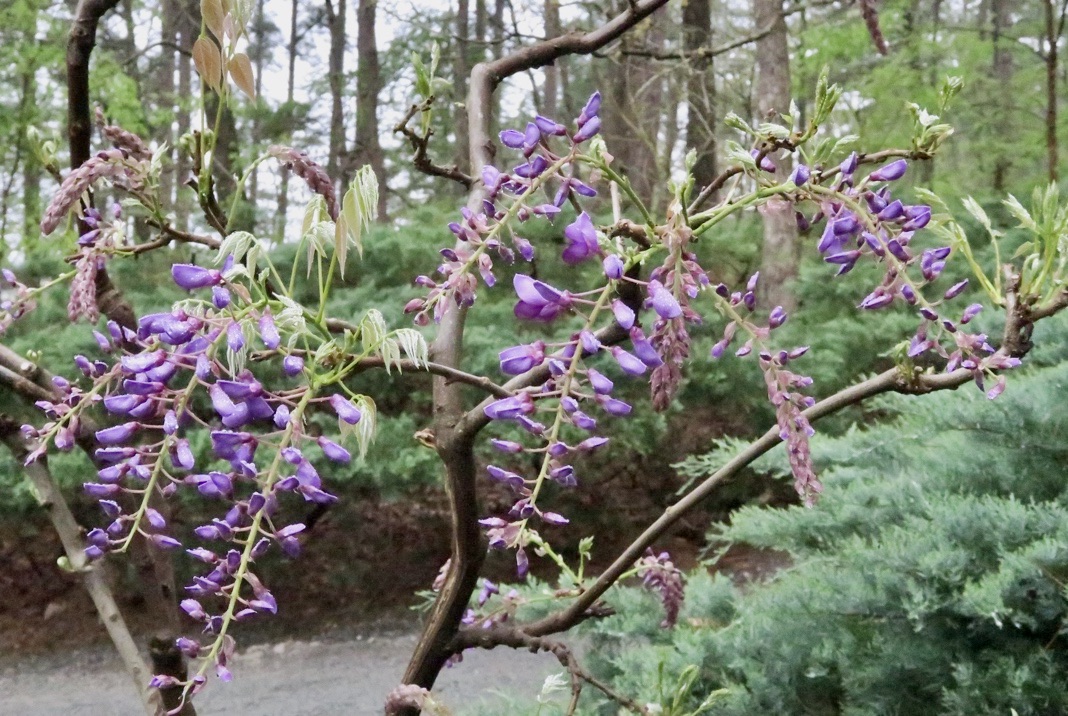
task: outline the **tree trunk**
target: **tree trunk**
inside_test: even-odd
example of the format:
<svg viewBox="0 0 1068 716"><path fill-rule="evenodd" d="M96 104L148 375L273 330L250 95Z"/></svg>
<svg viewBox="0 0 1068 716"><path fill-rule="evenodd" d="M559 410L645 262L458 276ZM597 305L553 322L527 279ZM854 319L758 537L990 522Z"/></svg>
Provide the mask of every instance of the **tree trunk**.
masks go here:
<svg viewBox="0 0 1068 716"><path fill-rule="evenodd" d="M996 94L994 128L1002 137L1011 136L1011 112L1014 93L1003 90L1012 86L1012 79L1014 72L1011 50L1012 40L1004 38L1003 34L1010 26L1009 12L1012 4L1012 0L991 0L993 59L992 72ZM1011 169L1011 161L1002 138L997 138L993 144L994 150L993 191L998 194L1004 193L1006 185L1006 176Z"/></svg>
<svg viewBox="0 0 1068 716"><path fill-rule="evenodd" d="M453 73L454 99L455 112L453 125L456 129L455 154L455 165L469 174L469 141L467 131L468 118L465 105L467 92L469 65L469 0L458 0L455 22L455 29L457 45L454 57Z"/></svg>
<svg viewBox="0 0 1068 716"><path fill-rule="evenodd" d="M658 141L664 118L665 91L663 77L659 75L658 63L648 57L632 54L624 54L616 66L608 68L609 76L602 79L599 86L607 88L602 113L605 140L609 149L618 159L618 166L623 168L636 193L651 209L662 177L659 176ZM656 52L663 49L665 37L663 22L667 15L651 17L628 35L627 48L648 52ZM617 0L609 14L614 15L622 11L628 4Z"/></svg>
<svg viewBox="0 0 1068 716"><path fill-rule="evenodd" d="M262 84L265 61L268 54L266 46L271 29L264 15L264 1L257 3L251 34L254 40L249 47L250 59L254 68L254 88L256 96L255 103L259 103L262 92ZM257 207L259 192L259 166L255 166L248 182L248 201L252 211L254 224L258 214ZM262 133L261 112L257 110L252 113L251 126L251 141L258 154L262 139Z"/></svg>
<svg viewBox="0 0 1068 716"><path fill-rule="evenodd" d="M290 29L288 47L287 104L287 111L292 111L294 101L295 83L295 66L297 58L299 39L298 31L299 9L299 0L292 0L291 6ZM290 173L289 168L282 168L277 202L278 208L276 223L274 229L275 240L280 242L284 239L288 209L288 192Z"/></svg>
<svg viewBox="0 0 1068 716"><path fill-rule="evenodd" d="M164 161L165 166L159 180L159 194L164 213L173 209L176 192L175 169L172 163L174 156L175 136L172 118L175 98L175 78L176 56L175 46L180 45L179 35L181 20L177 0L162 0L160 11L161 15L161 51L156 79L157 106L161 116L161 122L155 138L160 145L166 144L168 148Z"/></svg>
<svg viewBox="0 0 1068 716"><path fill-rule="evenodd" d="M359 0L357 12L358 31L357 40L357 51L358 57L356 130L354 146L355 165L370 164L378 181L379 187L377 212L380 221L386 220L387 198L384 157L379 138L379 128L377 115L381 81L375 26L376 20L377 0Z"/></svg>
<svg viewBox="0 0 1068 716"><path fill-rule="evenodd" d="M787 29L782 0L754 0L754 26L759 29L771 27L771 32L756 43L756 78L754 90L754 109L755 121L775 120L777 116L789 112L791 88ZM786 201L774 199L762 207L764 234L761 267L761 296L765 310L781 304L788 312L797 306L792 284L798 273L798 235L792 206ZM785 180L790 170L789 155L781 152L770 156L777 165L777 180Z"/></svg>
<svg viewBox="0 0 1068 716"><path fill-rule="evenodd" d="M492 45L492 50L490 54L493 59L500 59L504 54L504 22L505 0L495 0L493 13L490 19L490 38ZM499 93L494 93L490 100L489 110L491 131L495 133L500 127L500 98Z"/></svg>
<svg viewBox="0 0 1068 716"><path fill-rule="evenodd" d="M560 70L556 62L544 67L544 86L541 113L558 121L558 102L560 83ZM559 0L545 0L544 7L544 25L546 38L558 37L561 33L561 25Z"/></svg>
<svg viewBox="0 0 1068 716"><path fill-rule="evenodd" d="M330 40L328 68L328 76L331 98L331 117L330 122L327 173L336 185L342 179L342 166L344 159L345 145L344 107L342 98L344 79L344 58L346 39L346 0L337 0L336 9L332 0L326 0L325 4Z"/></svg>
<svg viewBox="0 0 1068 716"><path fill-rule="evenodd" d="M193 71L191 55L192 48L200 32L199 5L194 4L195 0L183 0L184 9L179 14L179 45L182 49L177 58L178 80L178 96L186 98L193 96ZM185 152L179 152L175 170L177 181L175 204L178 229L189 230L189 218L193 211L194 202L190 193L182 191L182 187L192 174L192 163L190 158ZM190 102L180 102L175 113L177 136L183 136L192 129L192 115Z"/></svg>
<svg viewBox="0 0 1068 716"><path fill-rule="evenodd" d="M487 13L486 0L475 0L475 13L474 38L478 44L477 52L475 56L475 62L483 61L485 57L485 45L487 37L487 33L488 17Z"/></svg>
<svg viewBox="0 0 1068 716"><path fill-rule="evenodd" d="M692 170L695 182L695 192L711 183L716 174L716 140L715 131L717 124L715 77L712 58L695 56L698 51L712 45L710 0L687 0L683 8L684 48L690 57L687 87L687 102L686 149L696 151L696 162Z"/></svg>
<svg viewBox="0 0 1068 716"><path fill-rule="evenodd" d="M1059 150L1057 130L1058 116L1057 78L1058 58L1058 44L1062 28L1058 26L1058 19L1055 10L1055 0L1045 0L1046 32L1047 52L1045 57L1046 81L1046 109L1045 122L1046 126L1047 176L1049 182L1055 182L1058 178Z"/></svg>

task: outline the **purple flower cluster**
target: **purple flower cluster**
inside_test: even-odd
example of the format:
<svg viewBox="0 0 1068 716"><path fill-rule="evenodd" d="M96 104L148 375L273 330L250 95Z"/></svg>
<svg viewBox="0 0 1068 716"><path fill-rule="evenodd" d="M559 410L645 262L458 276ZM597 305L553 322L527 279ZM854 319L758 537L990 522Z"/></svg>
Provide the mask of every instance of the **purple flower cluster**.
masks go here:
<svg viewBox="0 0 1068 716"><path fill-rule="evenodd" d="M65 216L78 202L86 191L94 185L96 181L106 178L116 185L131 191L141 188L146 180L148 169L148 162L132 157L123 149L114 148L100 152L87 160L65 178L46 210L40 226L42 232L45 236L53 233Z"/></svg>
<svg viewBox="0 0 1068 716"><path fill-rule="evenodd" d="M184 638L178 646L190 656L201 656L214 665L220 678L229 679L226 661L233 645L226 632L230 622L278 611L275 599L253 570L253 564L275 544L287 555L297 556L303 523L287 524L280 507L283 500L298 497L313 504L334 502L312 461L320 453L329 461L349 463L350 452L325 436L313 437L304 431L304 415L314 405L331 408L342 425L357 425L363 417L358 407L340 393L317 398L315 377L299 383L292 378L304 375L302 359L281 349L282 339L268 306L253 304L239 308L231 298L248 292L226 282L225 271L178 263L171 270L177 285L188 290L212 288L212 302L184 302L185 308L143 316L134 332L109 322L108 335L96 334L100 349L115 356L112 363L76 356L75 363L94 386L87 391L58 378L61 401L38 403L51 421L38 430L26 425L25 432L41 444L27 460L37 459L50 443L69 450L78 434L80 412L97 402L119 422L95 432L97 479L84 485L85 491L97 499L109 523L88 533L86 555L93 559L127 548L136 534L165 550L182 548L163 514L148 505L153 492L168 496L185 487L223 505L220 516L192 530L198 545L185 550L208 571L193 578L181 606L188 616L202 624L210 646ZM284 358L283 367L293 384L272 391L234 357L247 352L245 328L256 328L263 347ZM198 460L188 437L196 430L206 430L210 439L210 455ZM202 668L186 688L193 692L204 684ZM211 599L226 605L220 613L208 606Z"/></svg>
<svg viewBox="0 0 1068 716"><path fill-rule="evenodd" d="M795 488L807 507L814 506L817 495L824 489L813 471L809 442L814 430L802 411L815 404L815 399L798 391L812 384L812 379L793 372L787 368L789 362L807 352L807 348L799 348L792 351L780 351L774 355L761 351L759 359L767 387L769 399L776 410L776 418L780 431L780 437L786 445L788 458L795 481Z"/></svg>
<svg viewBox="0 0 1068 716"><path fill-rule="evenodd" d="M693 232L681 222L674 222L662 237L668 253L664 263L652 272L647 287L647 305L652 307L656 315L651 340L653 346L663 358L663 363L655 368L651 375L651 391L654 410L662 411L667 409L678 390L682 375L682 367L690 353L691 339L686 325L700 325L703 320L690 304L710 282L706 273L698 263L696 255L687 249Z"/></svg>
<svg viewBox="0 0 1068 716"><path fill-rule="evenodd" d="M88 228L78 239L78 250L75 260L75 274L71 282L70 295L68 305L68 317L71 323L83 318L90 323L96 323L99 318L99 310L97 304L96 288L97 272L104 268L110 249L114 248L123 237L121 227L118 222L121 218L121 207L117 204L113 204L112 211L115 221L107 224L100 212L94 208L87 209L82 216L82 223Z"/></svg>
<svg viewBox="0 0 1068 716"><path fill-rule="evenodd" d="M759 281L759 271L748 279L745 290L732 292L725 284L716 285L715 292L723 310L730 318L722 337L712 348L712 358L721 358L733 342L740 328L749 338L735 351L735 355L741 357L752 354L755 349L768 391L769 400L775 408L780 437L786 445L788 457L795 480L795 488L807 506L812 506L822 487L812 468L809 441L814 431L802 411L815 403L814 399L799 391L812 385L812 379L794 372L787 367L790 362L806 355L808 348L803 346L787 350L773 351L766 346L772 331L781 326L788 320L788 313L779 305L768 314L766 325L761 325L749 319L756 306L756 292Z"/></svg>
<svg viewBox="0 0 1068 716"><path fill-rule="evenodd" d="M838 276L848 272L866 255L885 265L885 273L880 285L862 299L858 307L865 310L876 310L890 306L899 298L911 306L918 306L922 322L910 344L908 355L912 359L930 350L946 360L946 373L962 367L973 371L977 386L984 390L984 377L1019 364L1019 360L995 351L987 342L985 334L970 334L963 329L982 309L981 304L971 304L955 319L947 317L944 305L964 293L968 286L968 279L959 280L941 291L941 295L935 302L926 298L923 289L934 284L940 277L952 252L948 245L922 249L915 248L915 237L931 220L931 208L926 205L908 205L893 197L888 184L903 177L907 170L907 161L899 158L875 170L857 184L854 180L858 162L854 152L840 165L834 195L822 195L818 214L805 224L812 225L825 218L826 224L817 247L826 262L838 266ZM994 387L986 392L993 399L1004 390L1005 379L1000 375Z"/></svg>
<svg viewBox="0 0 1068 716"><path fill-rule="evenodd" d="M600 94L594 93L576 120L574 132L552 119L539 115L522 130L508 129L500 133L501 143L522 153L523 161L507 173L487 164L481 175L483 195L480 207L461 209L461 220L448 224L457 241L454 247L440 250L444 260L437 269L440 279L419 275L415 284L428 290L427 296L410 300L405 309L405 313L414 313L416 324L425 325L440 318L450 300L463 307L474 304L477 288L476 271L488 287L495 284L493 253L509 264L514 262L516 253L527 262L533 259L534 251L529 241L517 233L513 223L522 223L539 216L552 220L569 201L596 196L598 192L578 177L575 158L581 145L597 134L600 127ZM584 213L564 230L568 245L563 254L564 261L573 265L600 253L597 234L590 217ZM538 202L537 197L550 188L556 186L552 201ZM553 315L522 316L550 320ZM556 148L557 143L564 143L563 151Z"/></svg>
<svg viewBox="0 0 1068 716"><path fill-rule="evenodd" d="M904 177L908 164L901 158L874 171L858 183L854 181L858 165L858 156L853 152L838 168L837 180L831 189L825 189L813 196L821 207L815 216L803 222L806 230L825 219L825 226L817 246L825 261L838 267L838 275L849 273L863 255L869 254L886 264L887 270L882 284L860 302L859 308L873 310L888 306L898 297L913 305L918 301L917 284L910 279L908 271L912 265L923 262L923 282L934 282L944 267L949 248L935 249L940 258L932 262L933 253L926 252L921 260L910 246L916 232L925 227L931 219L931 208L925 205L906 205L893 197L888 183Z"/></svg>
<svg viewBox="0 0 1068 716"><path fill-rule="evenodd" d="M667 552L656 553L650 548L636 564L637 574L642 580L644 586L658 594L665 610L665 617L660 625L665 628L673 627L677 622L684 598L684 579L681 571L675 567Z"/></svg>
<svg viewBox="0 0 1068 716"><path fill-rule="evenodd" d="M910 342L907 355L913 359L930 350L946 360L945 372L950 372L962 368L972 372L975 383L991 399L998 397L1006 387L1005 375L997 375L993 386L987 390L985 381L987 376L993 376L995 372L1020 366L1020 360L992 347L983 333L970 333L962 328L981 312L982 306L976 303L966 307L956 321L942 317L930 307L923 307L920 312L923 321ZM946 347L946 335L951 343L950 349Z"/></svg>

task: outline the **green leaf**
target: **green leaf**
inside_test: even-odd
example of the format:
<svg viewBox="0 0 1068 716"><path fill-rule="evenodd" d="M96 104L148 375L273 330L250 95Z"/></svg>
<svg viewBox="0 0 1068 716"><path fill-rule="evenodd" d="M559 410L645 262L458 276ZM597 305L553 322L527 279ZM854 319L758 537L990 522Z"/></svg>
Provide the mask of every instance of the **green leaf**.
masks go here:
<svg viewBox="0 0 1068 716"><path fill-rule="evenodd" d="M402 328L394 331L393 336L397 343L407 356L418 368L421 364L425 365L428 361L428 346L423 336L419 331L409 328Z"/></svg>
<svg viewBox="0 0 1068 716"><path fill-rule="evenodd" d="M756 135L757 132L742 118L734 112L729 112L726 116L723 121L727 126L733 128L751 135Z"/></svg>
<svg viewBox="0 0 1068 716"><path fill-rule="evenodd" d="M376 309L369 309L360 323L360 337L364 350L368 352L372 352L376 350L381 343L385 340L388 333L388 329L383 315ZM385 368L389 369L388 362Z"/></svg>
<svg viewBox="0 0 1068 716"><path fill-rule="evenodd" d="M359 451L359 459L363 461L370 446L374 441L377 434L377 408L373 399L365 395L358 395L353 398L353 402L363 415L357 425L351 425L339 419L339 428L344 439L355 438Z"/></svg>
<svg viewBox="0 0 1068 716"><path fill-rule="evenodd" d="M235 231L226 236L219 246L214 262L217 265L221 265L225 261L228 256L233 256L235 263L241 262L249 252L251 248L258 243L257 238L249 232L245 231Z"/></svg>
<svg viewBox="0 0 1068 716"><path fill-rule="evenodd" d="M1019 221L1020 226L1036 233L1039 233L1039 227L1030 213L1019 201L1014 195L1009 194L1009 198L1003 202L1012 215Z"/></svg>
<svg viewBox="0 0 1068 716"><path fill-rule="evenodd" d="M349 241L355 248L362 259L363 254L362 234L377 217L378 197L378 182L373 170L368 164L358 170L343 199L341 212L337 224L334 240L342 277L343 278Z"/></svg>
<svg viewBox="0 0 1068 716"><path fill-rule="evenodd" d="M993 229L990 219L983 208L971 196L967 196L962 199L962 203L965 209L993 236L1000 236L1000 233Z"/></svg>

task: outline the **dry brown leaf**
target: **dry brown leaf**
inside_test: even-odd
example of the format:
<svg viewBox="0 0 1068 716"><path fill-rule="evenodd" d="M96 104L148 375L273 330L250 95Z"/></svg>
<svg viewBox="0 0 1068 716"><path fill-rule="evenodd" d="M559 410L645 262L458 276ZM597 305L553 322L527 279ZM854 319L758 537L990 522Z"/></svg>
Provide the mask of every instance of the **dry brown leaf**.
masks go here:
<svg viewBox="0 0 1068 716"><path fill-rule="evenodd" d="M223 8L222 0L201 0L201 12L206 26L217 39L223 40L223 19L226 13Z"/></svg>
<svg viewBox="0 0 1068 716"><path fill-rule="evenodd" d="M221 53L217 45L207 37L201 36L194 44L192 53L195 67L205 83L215 91L219 91L222 78L222 58Z"/></svg>
<svg viewBox="0 0 1068 716"><path fill-rule="evenodd" d="M253 70L249 57L244 52L239 52L234 55L229 64L229 69L230 75L237 86L240 89L253 100L256 98Z"/></svg>

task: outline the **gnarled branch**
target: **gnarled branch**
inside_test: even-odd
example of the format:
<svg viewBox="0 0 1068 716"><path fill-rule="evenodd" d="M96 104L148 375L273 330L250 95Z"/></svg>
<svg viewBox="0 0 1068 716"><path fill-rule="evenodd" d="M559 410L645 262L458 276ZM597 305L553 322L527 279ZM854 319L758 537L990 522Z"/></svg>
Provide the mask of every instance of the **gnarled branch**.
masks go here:
<svg viewBox="0 0 1068 716"><path fill-rule="evenodd" d="M451 537L451 558L445 580L402 681L430 689L451 653L450 643L459 628L485 555L486 543L478 523L479 515L473 442L479 430L477 412L466 413L459 385L440 376L434 379L434 426L437 449L445 467L452 522ZM590 32L573 32L526 47L492 62L478 64L472 69L467 106L471 167L480 167L491 163L493 152L490 136L490 113L493 91L502 80L517 73L547 64L566 55L591 53L614 41L665 4L668 0L634 0L626 10L603 26ZM431 348L431 357L439 364L458 369L461 364L465 309L450 302L440 321L438 335ZM483 198L483 188L477 183L471 187L467 205L478 208Z"/></svg>

